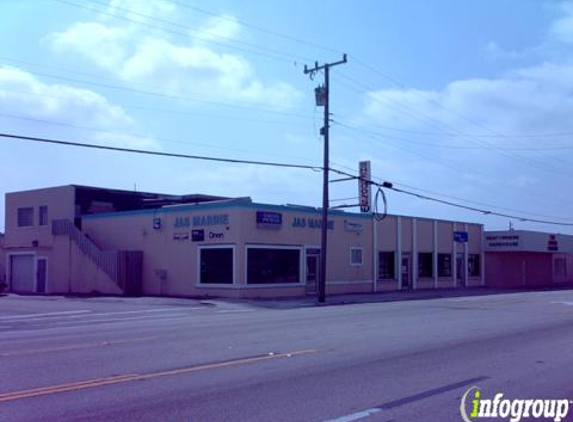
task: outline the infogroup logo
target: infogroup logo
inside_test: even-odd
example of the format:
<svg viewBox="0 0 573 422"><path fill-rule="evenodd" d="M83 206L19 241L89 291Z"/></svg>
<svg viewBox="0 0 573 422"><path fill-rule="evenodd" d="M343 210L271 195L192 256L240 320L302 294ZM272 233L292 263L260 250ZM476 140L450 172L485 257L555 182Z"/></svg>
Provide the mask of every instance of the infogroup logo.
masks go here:
<svg viewBox="0 0 573 422"><path fill-rule="evenodd" d="M555 422L559 422L566 417L573 402L567 399L504 399L504 393L496 393L492 399L486 399L482 397L482 390L475 386L468 389L462 397L460 407L460 412L464 422L474 422L480 418L492 418L509 419L510 422L518 422L525 418L530 418L552 420Z"/></svg>

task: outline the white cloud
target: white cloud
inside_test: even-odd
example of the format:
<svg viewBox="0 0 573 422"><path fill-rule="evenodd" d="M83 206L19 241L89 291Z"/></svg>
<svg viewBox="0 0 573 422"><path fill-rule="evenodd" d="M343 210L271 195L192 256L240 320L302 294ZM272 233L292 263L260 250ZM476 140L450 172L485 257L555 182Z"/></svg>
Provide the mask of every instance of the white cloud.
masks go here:
<svg viewBox="0 0 573 422"><path fill-rule="evenodd" d="M565 2L561 4L560 8L564 14L564 16L554 22L551 26L549 31L552 36L559 41L570 44L573 44L573 2Z"/></svg>
<svg viewBox="0 0 573 422"><path fill-rule="evenodd" d="M110 0L108 7L108 12L111 14L122 16L132 19L141 20L141 15L146 15L156 17L167 17L173 14L176 7L174 3L163 0Z"/></svg>
<svg viewBox="0 0 573 422"><path fill-rule="evenodd" d="M127 55L127 50L125 44L132 36L133 32L129 29L108 26L97 22L79 22L74 24L65 31L53 33L46 38L56 52L61 53L70 50L74 50L88 59L94 62L96 65L109 71L114 71L125 59Z"/></svg>
<svg viewBox="0 0 573 422"><path fill-rule="evenodd" d="M5 67L0 67L0 110L6 113L16 113L25 116L43 118L65 118L66 122L72 124L76 123L81 124L89 123L103 128L131 126L133 122L129 116L120 107L110 104L106 98L92 91L58 84L47 84L40 81L33 75L17 68Z"/></svg>
<svg viewBox="0 0 573 422"><path fill-rule="evenodd" d="M220 15L222 16L212 18L199 28L198 32L203 39L212 40L210 39L216 40L224 38L231 39L235 38L241 33L241 27L236 17L229 15ZM196 31L191 31L192 36L196 34Z"/></svg>
<svg viewBox="0 0 573 422"><path fill-rule="evenodd" d="M211 101L260 103L279 108L289 108L303 95L288 84L279 81L265 82L258 77L254 68L248 60L239 54L218 51L209 45L208 40L235 39L240 33L240 25L232 16L223 15L208 20L189 33L191 37L183 42L176 42L156 29L130 23L121 26L104 21L84 22L75 23L65 30L51 34L46 39L55 51L61 54L69 52L79 55L124 81L157 87L171 94L209 97ZM175 9L164 7L163 1L156 1L141 9L142 2L131 0L113 0L109 7L118 12L127 13L124 9L134 9L138 13L153 15L155 9L170 16L175 23L176 16ZM192 37L198 33L199 37L195 41ZM177 26L177 32L184 31Z"/></svg>
<svg viewBox="0 0 573 422"><path fill-rule="evenodd" d="M126 133L133 133L137 126L133 119L119 106L111 104L104 96L89 90L58 84L49 84L41 81L35 76L20 69L0 66L0 116L3 120L2 124L6 131L12 131L19 134L34 135L36 131L44 136L63 136L71 140L85 140L93 142L103 142L114 145L134 147L158 147L152 138L113 134L113 132Z"/></svg>
<svg viewBox="0 0 573 422"><path fill-rule="evenodd" d="M367 117L387 125L398 126L404 129L417 129L431 131L489 134L496 134L553 133L573 130L573 98L570 94L573 90L573 65L550 63L544 63L539 65L515 70L497 79L475 78L451 82L440 92L414 90L384 90L367 93L365 112ZM432 129L431 124L439 127Z"/></svg>

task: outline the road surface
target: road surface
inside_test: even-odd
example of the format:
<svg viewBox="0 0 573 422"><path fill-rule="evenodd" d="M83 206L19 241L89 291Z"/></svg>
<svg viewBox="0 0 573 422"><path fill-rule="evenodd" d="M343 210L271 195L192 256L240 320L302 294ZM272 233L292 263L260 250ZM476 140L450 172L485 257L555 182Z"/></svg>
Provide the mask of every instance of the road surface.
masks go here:
<svg viewBox="0 0 573 422"><path fill-rule="evenodd" d="M271 309L245 303L158 298L124 299L116 298L0 297L0 421L209 421L299 421L303 422L396 421L460 421L460 398L471 386L479 386L485 398L501 392L508 398L573 399L573 291L561 291L335 306ZM573 408L566 420L573 420Z"/></svg>

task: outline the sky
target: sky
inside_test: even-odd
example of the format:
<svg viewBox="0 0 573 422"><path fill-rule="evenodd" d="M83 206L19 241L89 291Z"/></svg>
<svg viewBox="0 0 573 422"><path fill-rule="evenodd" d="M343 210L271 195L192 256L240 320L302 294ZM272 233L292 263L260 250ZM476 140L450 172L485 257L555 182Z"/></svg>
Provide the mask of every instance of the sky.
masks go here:
<svg viewBox="0 0 573 422"><path fill-rule="evenodd" d="M513 228L573 234L573 2L548 0L264 0L0 0L0 133L192 155L322 166L323 140L320 135L324 109L315 105L314 88L323 82L324 74L304 75L304 67L339 61L345 53L349 61L330 69L330 166L356 175L359 161L371 160L373 181L388 181L403 190L485 211L475 212L385 189L389 213L481 223L489 230ZM322 178L320 171L147 156L0 138L0 231L4 230L4 194L8 192L72 184L178 194L200 193L227 196L250 196L255 202L321 206ZM330 184L331 206L357 204L358 190L356 180ZM528 222L523 219L550 221L559 225ZM516 218L494 216L488 212L507 214Z"/></svg>

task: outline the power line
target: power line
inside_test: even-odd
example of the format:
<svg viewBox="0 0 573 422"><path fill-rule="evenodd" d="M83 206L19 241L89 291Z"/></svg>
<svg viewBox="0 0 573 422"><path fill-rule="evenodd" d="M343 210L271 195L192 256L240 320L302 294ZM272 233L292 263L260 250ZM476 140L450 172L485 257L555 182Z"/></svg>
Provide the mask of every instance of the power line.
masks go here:
<svg viewBox="0 0 573 422"><path fill-rule="evenodd" d="M322 167L298 164L262 161L246 160L218 157L193 155L165 152L146 150L117 147L87 143L83 143L53 139L43 138L4 133L0 133L0 137L5 138L43 143L96 149L148 155L209 161L230 163L237 164L248 164L275 167L290 168L307 169L315 171L322 171Z"/></svg>
<svg viewBox="0 0 573 422"><path fill-rule="evenodd" d="M406 152L409 154L417 156L433 164L439 165L454 171L457 175L461 172L467 172L468 168L459 167L443 161L423 153L406 148L394 142L390 142L385 144ZM360 129L347 124L341 123L333 120L334 124L356 132L365 134L370 137L376 139L378 138L377 134ZM502 186L509 190L519 193L523 196L531 197L531 191L523 191L514 187L501 182ZM473 168L472 172L486 180L491 180L490 175L477 171ZM561 197L557 198L553 197L547 199L563 201ZM491 187L483 185L481 186L491 191ZM496 180L495 183L500 184Z"/></svg>
<svg viewBox="0 0 573 422"><path fill-rule="evenodd" d="M261 155L287 157L283 154L274 154L262 153L259 151L255 151L243 149L220 146L212 143L206 143L186 141L170 138L151 136L140 134L134 134L117 131L108 130L87 126L42 119L3 113L0 113L0 117L35 122L52 125L71 128L115 135L128 137L137 139L146 140L150 139L164 142L198 146L216 149L247 153L257 153ZM289 156L298 159L305 159L300 157Z"/></svg>
<svg viewBox="0 0 573 422"><path fill-rule="evenodd" d="M573 226L573 222L559 222L547 220L535 219L489 210L461 204L451 201L441 199L418 193L412 192L408 190L395 187L392 182L387 182L379 183L368 180L356 175L330 167L330 170L340 175L347 176L351 178L369 183L380 188L386 188L396 192L404 194L425 200L432 201L437 203L484 214L513 219L525 222L566 226Z"/></svg>
<svg viewBox="0 0 573 422"><path fill-rule="evenodd" d="M249 110L280 115L309 118L309 116L293 113L256 107L246 106L235 104L219 102L208 100L201 100L186 96L174 95L166 94L161 92L147 91L115 85L72 78L56 75L48 74L40 72L35 72L29 71L30 74L61 80L105 88L129 92L157 97L169 99L175 99L185 101L225 107L239 109Z"/></svg>
<svg viewBox="0 0 573 422"><path fill-rule="evenodd" d="M267 120L234 116L199 113L180 110L166 109L153 107L137 106L132 104L114 103L123 108L159 113L198 117L214 119L233 120L247 122L270 124L291 124L284 121L274 120ZM70 98L62 95L41 93L37 92L28 92L9 89L4 88L0 88L0 92L10 93L22 95L35 96L50 98L54 98L66 100ZM314 117L301 114L294 114L284 117L289 117L308 120L314 120Z"/></svg>
<svg viewBox="0 0 573 422"><path fill-rule="evenodd" d="M267 166L273 167L305 169L315 171L322 171L323 167L288 163L234 159L230 158L192 155L127 148L109 146L60 140L4 133L0 133L0 137L10 139L60 145L113 151L158 156L199 160L237 164L243 164ZM548 220L534 219L517 215L502 213L486 209L469 206L409 191L408 190L395 187L392 183L387 182L379 183L365 180L359 176L331 167L330 171L358 180L366 181L380 188L387 188L396 192L439 203L446 205L484 214L514 219L519 221L554 225L573 226L573 223L552 221Z"/></svg>
<svg viewBox="0 0 573 422"><path fill-rule="evenodd" d="M472 200L451 195L446 194L439 192L410 185L400 182L393 182L394 186L398 185L410 189L442 197L476 205L484 206L494 208L498 210L513 212L520 214L526 214L532 216L540 217L550 219L568 221L567 219L555 216L535 213L533 213L517 209L503 207L484 202ZM339 163L331 162L336 166L350 171L354 171L354 169ZM372 177L382 180L383 178L373 175Z"/></svg>
<svg viewBox="0 0 573 422"><path fill-rule="evenodd" d="M123 16L88 7L66 0L53 0L58 2L100 14L162 31L176 35L199 40L207 43L225 47L248 53L254 54L275 60L291 63L293 58L304 60L308 60L306 58L266 47L241 41L233 40L210 33L210 37L220 38L225 39L227 43L215 41L208 37L199 36L166 28L162 26L140 21ZM191 32L199 33L201 32L187 26L163 19L148 15L129 9L116 6L115 9L129 13L146 19L181 28ZM252 49L254 48L291 58L280 57ZM107 4L94 0L90 0L92 3L107 6ZM248 46L248 48L227 44L230 42L240 45Z"/></svg>
<svg viewBox="0 0 573 422"><path fill-rule="evenodd" d="M271 30L240 20L231 19L216 13L184 3L180 1L171 0L170 3L175 4L182 7L196 12L215 17L219 19L236 22L243 26L268 34L291 41L333 53L339 54L343 54L342 51L306 40Z"/></svg>
<svg viewBox="0 0 573 422"><path fill-rule="evenodd" d="M568 176L572 176L571 174L564 172L557 168L543 163L539 163L534 160L523 157L517 154L512 154L508 151L504 151L497 146L478 138L474 139L472 135L463 133L452 127L422 113L413 114L408 111L412 109L401 102L394 99L386 99L402 107L401 113L406 115L425 124L441 129L438 124L457 134L461 137L488 147L493 151L495 151L513 160L519 160L529 165L548 172L560 172ZM348 76L342 76L342 77L369 91L375 92L375 90ZM426 98L416 91L411 91L426 101L439 105L435 100ZM378 95L372 96L375 101L381 102L380 95L378 91ZM484 125L480 125L493 133L497 133ZM454 112L444 107L441 107L454 114ZM505 138L508 138L504 135L499 135ZM468 118L464 119L469 121Z"/></svg>

